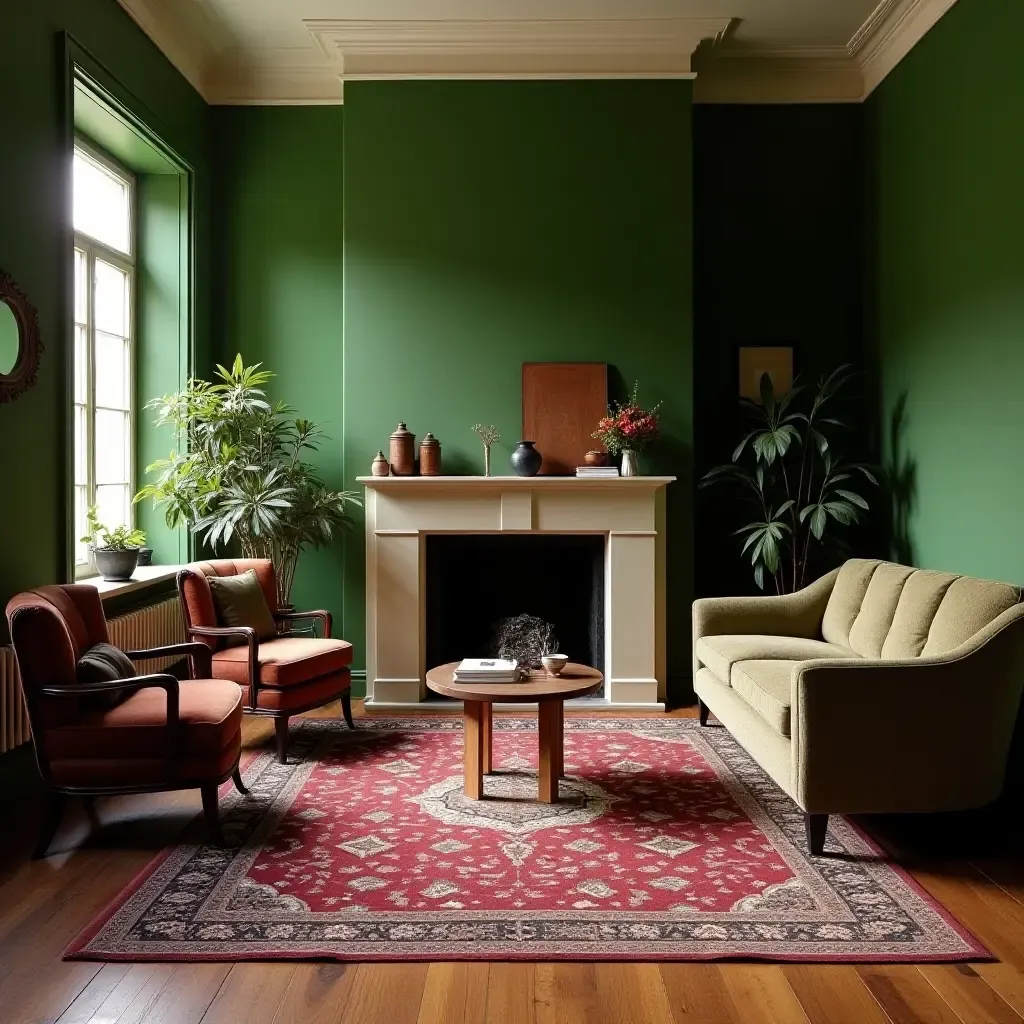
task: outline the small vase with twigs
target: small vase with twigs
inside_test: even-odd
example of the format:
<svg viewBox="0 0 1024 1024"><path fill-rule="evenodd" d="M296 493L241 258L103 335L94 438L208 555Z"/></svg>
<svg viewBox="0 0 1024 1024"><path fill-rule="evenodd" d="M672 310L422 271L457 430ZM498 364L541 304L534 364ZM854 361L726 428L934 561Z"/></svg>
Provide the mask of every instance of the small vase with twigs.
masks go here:
<svg viewBox="0 0 1024 1024"><path fill-rule="evenodd" d="M491 476L490 465L491 446L500 439L500 435L496 427L492 425L487 426L479 424L475 424L472 429L479 437L484 447L485 475L487 477Z"/></svg>

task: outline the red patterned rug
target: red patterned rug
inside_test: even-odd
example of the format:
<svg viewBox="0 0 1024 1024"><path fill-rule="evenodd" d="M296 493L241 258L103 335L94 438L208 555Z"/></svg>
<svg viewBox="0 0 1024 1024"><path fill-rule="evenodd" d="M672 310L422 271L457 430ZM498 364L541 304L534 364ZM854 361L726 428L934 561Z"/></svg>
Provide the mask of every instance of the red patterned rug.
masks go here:
<svg viewBox="0 0 1024 1024"><path fill-rule="evenodd" d="M529 719L495 718L494 773L485 779L485 800L468 801L463 794L461 720L450 717L363 720L355 733L330 720L308 720L292 729L292 763L280 766L269 752L255 755L244 772L252 794L222 796L228 849L186 843L165 851L67 950L67 958L142 961L324 958L341 960L562 959L664 960L742 957L840 962L986 959L985 948L842 817L832 819L824 858L806 854L802 814L723 728L700 729L693 720L566 717L565 768L558 805L536 803L536 722Z"/></svg>

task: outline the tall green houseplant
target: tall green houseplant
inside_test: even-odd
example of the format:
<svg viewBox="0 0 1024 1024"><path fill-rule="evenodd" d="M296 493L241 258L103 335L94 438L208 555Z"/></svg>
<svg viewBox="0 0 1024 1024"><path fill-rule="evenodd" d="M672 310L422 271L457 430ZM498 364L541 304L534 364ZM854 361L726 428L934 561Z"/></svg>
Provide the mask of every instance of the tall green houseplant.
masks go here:
<svg viewBox="0 0 1024 1024"><path fill-rule="evenodd" d="M771 379L766 373L760 379L760 402L742 399L753 426L733 451L731 463L713 468L700 482L701 487L724 485L731 486L741 500L754 509L755 518L735 532L742 539L741 554L750 558L755 582L761 590L770 585L778 593L794 592L807 584L816 547L839 547L838 530L858 522L870 505L859 489L859 483L878 484L873 469L863 464L844 461L837 453L835 438L837 431L848 431L852 425L829 412L835 396L852 377L845 364L821 381L807 403L808 392L797 385L780 397L775 396Z"/></svg>
<svg viewBox="0 0 1024 1024"><path fill-rule="evenodd" d="M305 546L320 547L330 543L336 531L352 528L348 505L361 503L354 492L330 490L303 456L316 449L324 433L311 421L294 417L295 410L283 403L269 404L264 388L275 375L259 365L245 366L239 354L230 369L217 365L216 382L194 379L181 391L152 400L146 407L157 412L157 425L170 425L177 433L179 449L146 469L157 477L136 495L135 502L150 498L163 510L168 527L187 526L215 550L235 541L245 558L270 558L276 569L279 607L288 608L298 557Z"/></svg>

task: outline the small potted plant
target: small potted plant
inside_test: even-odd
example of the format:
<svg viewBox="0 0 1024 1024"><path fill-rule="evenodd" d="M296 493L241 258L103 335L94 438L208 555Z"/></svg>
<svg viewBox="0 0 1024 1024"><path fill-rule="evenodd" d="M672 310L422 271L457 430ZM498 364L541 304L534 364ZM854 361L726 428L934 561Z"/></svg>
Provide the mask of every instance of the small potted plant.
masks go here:
<svg viewBox="0 0 1024 1024"><path fill-rule="evenodd" d="M123 581L131 579L138 563L139 552L146 539L143 531L122 525L113 530L99 523L96 505L88 508L87 517L88 534L81 538L82 543L89 544L97 569L105 581Z"/></svg>
<svg viewBox="0 0 1024 1024"><path fill-rule="evenodd" d="M661 403L647 411L638 404L638 382L635 382L627 404L616 403L608 409L607 415L600 420L592 437L600 441L613 457L621 455L621 467L620 472L622 476L635 476L639 473L636 455L659 437L658 411Z"/></svg>

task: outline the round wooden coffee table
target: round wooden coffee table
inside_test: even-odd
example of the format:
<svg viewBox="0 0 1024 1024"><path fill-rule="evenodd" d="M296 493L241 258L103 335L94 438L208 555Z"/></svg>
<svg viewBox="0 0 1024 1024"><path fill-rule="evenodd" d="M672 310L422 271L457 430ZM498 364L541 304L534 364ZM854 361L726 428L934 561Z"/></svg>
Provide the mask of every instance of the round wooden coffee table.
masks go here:
<svg viewBox="0 0 1024 1024"><path fill-rule="evenodd" d="M466 797L479 800L483 795L483 775L492 772L492 715L494 703L538 703L539 766L538 785L540 802L555 803L558 799L558 784L563 772L563 713L565 700L590 694L603 685L604 675L594 668L570 662L559 676L550 676L543 670L533 671L529 680L516 683L458 683L453 680L458 663L450 663L429 670L426 674L426 685L435 692L464 701L464 783Z"/></svg>

